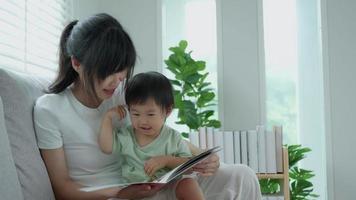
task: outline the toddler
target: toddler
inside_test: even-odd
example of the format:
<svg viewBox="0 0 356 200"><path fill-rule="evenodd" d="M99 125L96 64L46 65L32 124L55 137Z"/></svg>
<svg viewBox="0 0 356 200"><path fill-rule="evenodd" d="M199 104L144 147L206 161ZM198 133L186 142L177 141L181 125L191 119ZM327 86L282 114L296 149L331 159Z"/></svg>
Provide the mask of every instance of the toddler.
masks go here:
<svg viewBox="0 0 356 200"><path fill-rule="evenodd" d="M118 115L119 119L125 118L126 112L124 107L120 106L110 109L103 118L100 130L99 143L100 147L103 152L108 154L115 153L119 153L123 157L122 168L122 175L129 182L140 182L158 178L165 174L170 170L187 161L192 155L187 145L178 132L165 125L166 119L172 111L174 102L172 87L168 79L162 74L155 72L139 73L128 82L125 93L125 98L128 108L132 125L119 129L113 129L112 122L113 117ZM183 178L174 183L174 188L177 199L190 199L195 200L204 199L201 189L195 179L190 178Z"/></svg>

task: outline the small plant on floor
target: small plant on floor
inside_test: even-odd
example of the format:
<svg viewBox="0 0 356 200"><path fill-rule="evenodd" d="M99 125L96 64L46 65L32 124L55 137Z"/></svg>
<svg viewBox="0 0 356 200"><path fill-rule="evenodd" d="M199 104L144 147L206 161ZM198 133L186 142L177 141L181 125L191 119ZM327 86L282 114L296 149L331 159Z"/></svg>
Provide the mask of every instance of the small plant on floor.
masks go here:
<svg viewBox="0 0 356 200"><path fill-rule="evenodd" d="M287 145L288 150L289 166L289 171L290 193L290 200L306 200L318 197L319 196L313 193L313 185L310 179L316 175L310 170L303 169L297 166L297 163L301 160L305 158L306 153L310 152L312 149L305 147L301 147L301 145ZM260 181L261 190L263 194L274 194L280 191L280 181L273 179L264 179Z"/></svg>
<svg viewBox="0 0 356 200"><path fill-rule="evenodd" d="M179 121L175 123L186 125L191 130L197 130L201 127L211 127L218 128L222 125L219 120L213 119L214 111L210 107L216 105L213 103L215 96L213 89L209 87L212 84L206 80L209 73L206 72L205 61L196 61L191 56L191 52L185 52L188 45L187 41L183 40L180 41L178 46L168 48L172 53L165 62L167 69L173 73L175 78L170 80L174 88L174 94L175 108L178 109L178 117ZM188 133L182 133L183 137L188 137Z"/></svg>

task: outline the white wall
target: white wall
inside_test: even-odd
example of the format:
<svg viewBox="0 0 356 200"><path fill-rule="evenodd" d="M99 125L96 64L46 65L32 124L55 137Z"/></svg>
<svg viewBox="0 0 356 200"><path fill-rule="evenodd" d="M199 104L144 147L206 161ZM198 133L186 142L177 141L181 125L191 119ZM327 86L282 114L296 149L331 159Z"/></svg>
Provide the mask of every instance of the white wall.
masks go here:
<svg viewBox="0 0 356 200"><path fill-rule="evenodd" d="M72 3L73 7L72 12L73 10L73 19L82 19L93 14L98 12L99 8L99 0L73 0Z"/></svg>
<svg viewBox="0 0 356 200"><path fill-rule="evenodd" d="M324 74L327 85L326 91L326 113L327 118L326 123L327 139L326 143L328 164L327 167L328 173L329 199L338 200L355 199L356 193L356 172L355 174L356 164L355 154L356 134L355 127L353 127L356 123L356 39L356 17L355 13L356 7L356 1L352 0L321 0L322 10L323 38Z"/></svg>
<svg viewBox="0 0 356 200"><path fill-rule="evenodd" d="M265 85L260 83L260 75L264 68L260 63L262 56L260 56L261 40L261 34L259 31L262 16L259 12L259 0L217 0L217 7L218 47L219 97L219 108L220 118L223 119L223 130L230 130L252 129L258 124L262 123L263 119L260 118L262 108L260 107L261 97L260 85Z"/></svg>
<svg viewBox="0 0 356 200"><path fill-rule="evenodd" d="M161 11L159 6L160 0L107 0L103 1L97 0L73 0L73 11L75 19L81 19L96 13L103 12L107 13L119 20L119 21L131 37L137 50L138 57L138 61L135 69L135 73L146 71L156 71L161 69L161 62L157 62L161 59L160 41L157 41L161 34L160 27L157 17L160 17L160 13Z"/></svg>

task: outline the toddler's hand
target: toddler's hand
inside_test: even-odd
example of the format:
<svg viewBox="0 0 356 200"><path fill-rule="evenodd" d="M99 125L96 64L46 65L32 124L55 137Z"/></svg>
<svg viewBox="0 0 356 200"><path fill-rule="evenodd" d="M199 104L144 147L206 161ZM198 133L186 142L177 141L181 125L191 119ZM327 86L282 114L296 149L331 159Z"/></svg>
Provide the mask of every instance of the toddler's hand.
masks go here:
<svg viewBox="0 0 356 200"><path fill-rule="evenodd" d="M126 116L126 111L124 106L120 105L116 107L116 111L118 115L120 121L122 119Z"/></svg>
<svg viewBox="0 0 356 200"><path fill-rule="evenodd" d="M148 176L152 177L154 176L156 171L166 166L167 160L166 156L155 156L157 157L153 157L146 161L144 167L145 172Z"/></svg>
<svg viewBox="0 0 356 200"><path fill-rule="evenodd" d="M124 106L123 105L119 105L119 106L114 107L110 109L107 111L107 115L111 118L115 117L113 116L118 116L119 120L123 119L126 115L126 111Z"/></svg>

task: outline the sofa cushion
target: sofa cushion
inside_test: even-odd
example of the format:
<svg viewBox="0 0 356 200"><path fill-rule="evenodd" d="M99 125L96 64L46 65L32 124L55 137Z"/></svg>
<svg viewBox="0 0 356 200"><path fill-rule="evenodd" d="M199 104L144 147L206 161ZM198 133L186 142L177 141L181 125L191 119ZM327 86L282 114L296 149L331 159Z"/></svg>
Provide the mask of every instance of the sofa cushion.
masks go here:
<svg viewBox="0 0 356 200"><path fill-rule="evenodd" d="M19 200L23 199L22 193L15 166L12 155L8 137L5 125L5 121L4 117L3 106L1 96L0 98L0 162L0 189L1 199L19 199Z"/></svg>
<svg viewBox="0 0 356 200"><path fill-rule="evenodd" d="M35 100L41 95L48 84L48 81L41 80L31 75L10 72L0 68L0 93L3 103L5 123L13 157L17 171L19 181L21 185L24 199L29 200L43 200L54 199L53 193L47 172L43 161L41 158L39 150L37 146L33 123L33 108Z"/></svg>

